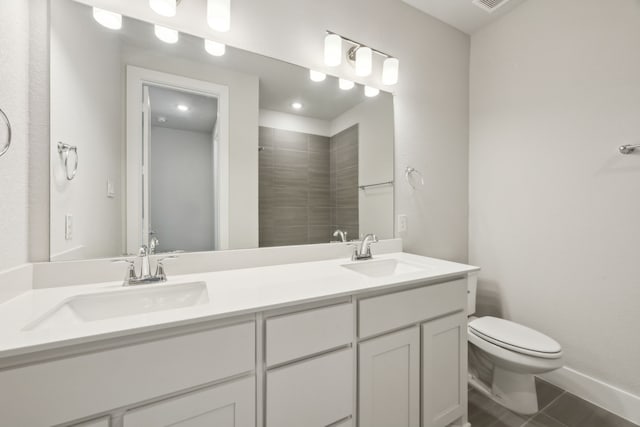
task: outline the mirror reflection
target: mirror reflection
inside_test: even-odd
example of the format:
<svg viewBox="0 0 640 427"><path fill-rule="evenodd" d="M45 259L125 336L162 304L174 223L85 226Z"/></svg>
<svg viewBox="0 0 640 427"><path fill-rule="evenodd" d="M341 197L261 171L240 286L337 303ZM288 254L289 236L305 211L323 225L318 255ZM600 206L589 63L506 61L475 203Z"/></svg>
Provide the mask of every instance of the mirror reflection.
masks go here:
<svg viewBox="0 0 640 427"><path fill-rule="evenodd" d="M119 30L107 28L94 19L91 7L68 0L51 3L50 35L51 75L51 261L135 255L142 244L152 252L203 251L321 243L357 239L363 233L375 233L381 238L393 238L393 96L384 92L366 94L363 86L277 60L182 33L159 35L152 24L125 17ZM59 143L75 147L79 167L72 181L68 179L69 167L58 150Z"/></svg>

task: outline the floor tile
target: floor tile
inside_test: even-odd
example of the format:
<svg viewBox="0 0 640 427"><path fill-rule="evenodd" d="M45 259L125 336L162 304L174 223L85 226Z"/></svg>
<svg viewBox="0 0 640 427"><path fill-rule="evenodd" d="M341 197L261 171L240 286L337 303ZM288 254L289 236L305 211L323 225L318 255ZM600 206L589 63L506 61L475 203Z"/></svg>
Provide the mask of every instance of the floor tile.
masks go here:
<svg viewBox="0 0 640 427"><path fill-rule="evenodd" d="M507 410L482 394L475 390L470 390L468 399L469 421L473 427L492 427L503 416L507 415Z"/></svg>
<svg viewBox="0 0 640 427"><path fill-rule="evenodd" d="M547 406L554 400L560 396L564 391L560 388L539 378L536 378L536 389L538 400L538 406L540 410L544 409Z"/></svg>
<svg viewBox="0 0 640 427"><path fill-rule="evenodd" d="M547 408L542 412L569 427L636 427L638 426L569 393L565 393Z"/></svg>
<svg viewBox="0 0 640 427"><path fill-rule="evenodd" d="M544 414L538 414L533 418L526 423L525 423L523 427L567 427L566 425Z"/></svg>

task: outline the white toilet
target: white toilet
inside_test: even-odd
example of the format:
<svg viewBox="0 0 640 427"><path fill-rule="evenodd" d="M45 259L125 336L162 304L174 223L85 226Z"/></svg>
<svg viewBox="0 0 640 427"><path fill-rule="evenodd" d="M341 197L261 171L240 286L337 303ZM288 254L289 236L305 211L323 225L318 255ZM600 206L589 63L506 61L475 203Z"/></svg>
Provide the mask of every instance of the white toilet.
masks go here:
<svg viewBox="0 0 640 427"><path fill-rule="evenodd" d="M538 406L535 382L535 375L555 370L563 366L561 346L554 340L539 332L511 321L492 317L470 317L475 313L476 279L470 277L468 309L469 319L468 326L469 358L469 382L471 386L500 404L515 412L523 414L532 414L538 411Z"/></svg>

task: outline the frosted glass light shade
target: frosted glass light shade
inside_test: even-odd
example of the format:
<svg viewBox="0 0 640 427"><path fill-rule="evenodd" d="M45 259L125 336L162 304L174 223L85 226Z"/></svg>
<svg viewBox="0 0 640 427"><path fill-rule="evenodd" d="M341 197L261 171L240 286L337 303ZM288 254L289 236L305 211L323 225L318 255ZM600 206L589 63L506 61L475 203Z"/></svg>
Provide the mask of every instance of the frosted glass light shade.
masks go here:
<svg viewBox="0 0 640 427"><path fill-rule="evenodd" d="M173 29L158 25L154 25L154 32L157 38L166 43L173 44L177 42L179 38L178 31Z"/></svg>
<svg viewBox="0 0 640 427"><path fill-rule="evenodd" d="M207 0L207 21L209 26L214 30L220 32L226 32L230 30L231 11L230 0Z"/></svg>
<svg viewBox="0 0 640 427"><path fill-rule="evenodd" d="M398 82L399 72L399 60L395 58L386 58L383 64L382 80L383 84L388 85L394 85Z"/></svg>
<svg viewBox="0 0 640 427"><path fill-rule="evenodd" d="M324 73L313 70L309 70L310 79L315 82L321 82L325 80L326 78L326 74Z"/></svg>
<svg viewBox="0 0 640 427"><path fill-rule="evenodd" d="M100 24L105 27L113 30L117 30L121 29L122 25L122 16L119 14L95 7L93 7L93 16L96 21Z"/></svg>
<svg viewBox="0 0 640 427"><path fill-rule="evenodd" d="M359 47L356 52L356 59L355 63L356 73L359 76L369 76L372 72L372 49L367 47Z"/></svg>
<svg viewBox="0 0 640 427"><path fill-rule="evenodd" d="M152 10L156 13L162 16L171 17L176 16L176 0L149 0L149 5Z"/></svg>
<svg viewBox="0 0 640 427"><path fill-rule="evenodd" d="M210 40L205 39L204 44L205 42L205 49L210 55L215 56L222 56L225 54L226 50L226 45L221 43Z"/></svg>
<svg viewBox="0 0 640 427"><path fill-rule="evenodd" d="M380 90L379 89L368 86L365 86L365 96L370 97L375 97L379 94Z"/></svg>
<svg viewBox="0 0 640 427"><path fill-rule="evenodd" d="M325 65L333 67L340 65L342 60L342 40L340 36L336 34L330 34L325 37L324 55L324 59Z"/></svg>
<svg viewBox="0 0 640 427"><path fill-rule="evenodd" d="M354 88L355 84L354 82L349 80L340 78L339 81L339 88L342 90L349 90Z"/></svg>

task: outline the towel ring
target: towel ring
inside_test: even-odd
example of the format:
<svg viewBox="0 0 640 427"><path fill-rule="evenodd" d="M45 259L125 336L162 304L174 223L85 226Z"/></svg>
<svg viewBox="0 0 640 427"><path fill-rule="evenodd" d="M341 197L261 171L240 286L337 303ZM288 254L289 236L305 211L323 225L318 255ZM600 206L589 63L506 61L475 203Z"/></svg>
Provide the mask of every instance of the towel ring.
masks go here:
<svg viewBox="0 0 640 427"><path fill-rule="evenodd" d="M58 142L58 152L62 157L64 161L64 166L66 178L70 181L74 179L76 175L78 167L78 158L77 147L66 144L62 142ZM69 155L71 151L73 151L75 160L72 171L70 173L69 170L68 163Z"/></svg>
<svg viewBox="0 0 640 427"><path fill-rule="evenodd" d="M405 179L410 186L411 186L415 191L416 187L412 181L411 177L415 174L420 178L420 184L424 186L424 178L421 172L416 169L412 167L407 166L405 170Z"/></svg>
<svg viewBox="0 0 640 427"><path fill-rule="evenodd" d="M6 126L7 130L7 135L6 140L2 147L1 149L0 147L0 157L2 157L9 149L11 144L12 136L12 130L10 122L7 116L1 108L0 111L0 117L4 122Z"/></svg>

